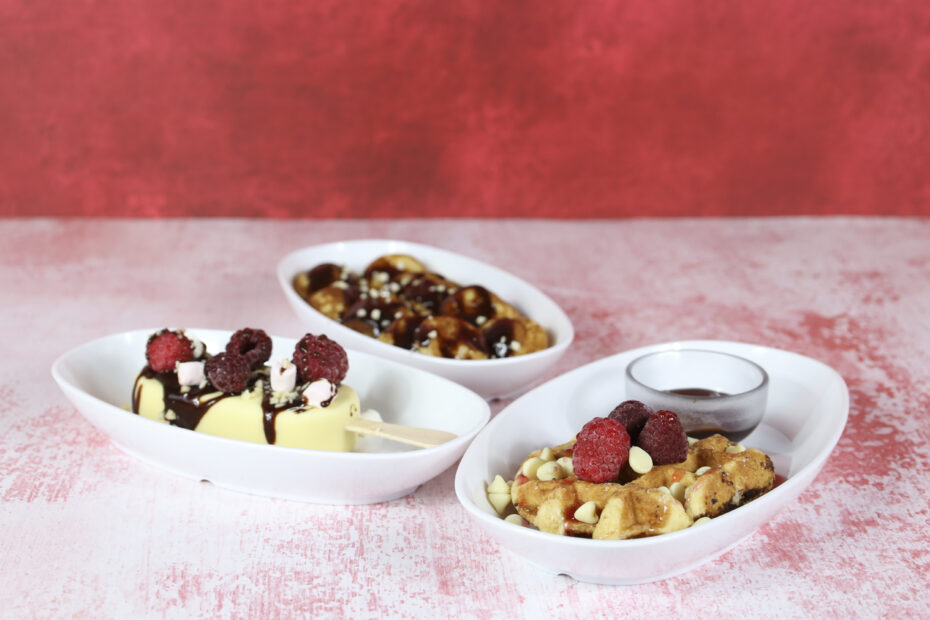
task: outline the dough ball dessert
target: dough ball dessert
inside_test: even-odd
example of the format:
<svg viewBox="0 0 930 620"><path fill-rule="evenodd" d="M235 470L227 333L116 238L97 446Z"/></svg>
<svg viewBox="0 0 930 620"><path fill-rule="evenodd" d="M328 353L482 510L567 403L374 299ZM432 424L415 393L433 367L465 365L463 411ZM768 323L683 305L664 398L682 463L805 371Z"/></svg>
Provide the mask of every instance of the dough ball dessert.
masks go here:
<svg viewBox="0 0 930 620"><path fill-rule="evenodd" d="M354 330L383 342L431 356L468 360L496 359L530 354L550 347L550 336L546 329L490 290L477 284L464 286L428 269L424 264L414 257L402 254L392 254L376 258L359 275L332 263L323 263L294 277L294 290L313 307L328 317Z"/></svg>

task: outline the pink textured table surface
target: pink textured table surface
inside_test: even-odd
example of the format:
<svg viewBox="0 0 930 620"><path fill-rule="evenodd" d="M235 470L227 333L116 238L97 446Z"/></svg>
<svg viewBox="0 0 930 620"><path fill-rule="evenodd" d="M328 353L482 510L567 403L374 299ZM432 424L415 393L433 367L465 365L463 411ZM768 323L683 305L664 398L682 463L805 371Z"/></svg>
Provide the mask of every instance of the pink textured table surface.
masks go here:
<svg viewBox="0 0 930 620"><path fill-rule="evenodd" d="M930 520L925 481L930 464L930 221L923 219L790 219L543 222L539 221L218 221L0 220L0 306L3 340L0 362L0 607L6 617L92 616L355 617L598 617L628 613L738 617L756 615L856 617L929 614ZM286 337L303 333L274 279L274 266L285 251L320 242L363 237L393 237L438 245L503 266L535 283L562 305L576 325L577 340L549 377L624 349L675 339L708 338L745 341L796 351L828 363L844 376L852 392L849 423L826 467L798 502L728 553L688 574L662 582L632 587L595 586L548 574L483 539L453 496L453 467L402 500L371 506L318 506L233 493L171 475L126 456L80 417L52 382L48 369L56 356L77 344L109 333L157 325L186 325L232 329L249 324Z"/></svg>

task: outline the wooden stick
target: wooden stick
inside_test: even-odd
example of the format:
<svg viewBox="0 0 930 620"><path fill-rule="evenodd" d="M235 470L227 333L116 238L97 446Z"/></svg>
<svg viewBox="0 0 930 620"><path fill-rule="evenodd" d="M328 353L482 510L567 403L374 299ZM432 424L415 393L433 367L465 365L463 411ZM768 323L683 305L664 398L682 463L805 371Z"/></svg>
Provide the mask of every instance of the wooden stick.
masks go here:
<svg viewBox="0 0 930 620"><path fill-rule="evenodd" d="M362 419L355 419L346 426L346 430L365 435L373 435L423 448L428 448L436 446L456 438L455 434L439 430L411 427L377 421Z"/></svg>

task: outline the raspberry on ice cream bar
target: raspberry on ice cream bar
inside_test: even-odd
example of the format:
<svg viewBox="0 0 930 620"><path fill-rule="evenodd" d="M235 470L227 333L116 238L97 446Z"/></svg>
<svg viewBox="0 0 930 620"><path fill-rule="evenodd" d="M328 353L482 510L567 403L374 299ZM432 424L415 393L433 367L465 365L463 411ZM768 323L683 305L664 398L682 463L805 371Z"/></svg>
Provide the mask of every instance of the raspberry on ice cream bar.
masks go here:
<svg viewBox="0 0 930 620"><path fill-rule="evenodd" d="M261 329L243 328L233 334L226 347L226 353L230 355L240 355L247 361L252 369L261 368L270 357L272 348L271 338Z"/></svg>
<svg viewBox="0 0 930 620"><path fill-rule="evenodd" d="M155 372L164 372L174 370L176 364L194 359L194 349L192 341L184 334L183 330L172 331L164 329L150 335L146 345L146 358L149 365Z"/></svg>
<svg viewBox="0 0 930 620"><path fill-rule="evenodd" d="M237 393L247 389L250 376L250 366L246 359L238 355L231 355L227 353L221 353L210 358L205 364L205 370L207 377L216 389L226 393Z"/></svg>
<svg viewBox="0 0 930 620"><path fill-rule="evenodd" d="M293 362L297 367L299 379L304 382L325 379L338 386L343 380L348 370L348 360L345 350L336 342L323 335L306 334L297 344L293 356Z"/></svg>

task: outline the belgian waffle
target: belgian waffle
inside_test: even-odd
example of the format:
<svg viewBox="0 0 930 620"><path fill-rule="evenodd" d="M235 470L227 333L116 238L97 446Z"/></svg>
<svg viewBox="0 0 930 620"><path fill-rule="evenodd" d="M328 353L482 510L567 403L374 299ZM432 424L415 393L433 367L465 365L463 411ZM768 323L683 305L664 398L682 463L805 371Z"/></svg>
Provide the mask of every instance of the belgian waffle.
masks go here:
<svg viewBox="0 0 930 620"><path fill-rule="evenodd" d="M700 518L718 516L763 494L773 487L775 476L771 459L760 450L744 448L720 435L714 435L691 444L686 460L680 463L654 467L641 476L626 468L618 482L593 483L580 480L573 473L562 479L541 480L525 473L526 467L521 466L510 489L512 503L521 517L542 531L556 534L601 539L622 539L652 536L688 528ZM571 457L573 441L548 450L536 450L526 460L552 455L550 460ZM579 518L578 510L588 502L589 512L593 518Z"/></svg>

